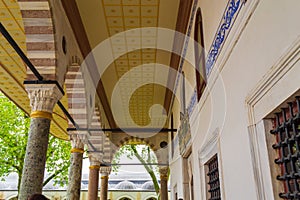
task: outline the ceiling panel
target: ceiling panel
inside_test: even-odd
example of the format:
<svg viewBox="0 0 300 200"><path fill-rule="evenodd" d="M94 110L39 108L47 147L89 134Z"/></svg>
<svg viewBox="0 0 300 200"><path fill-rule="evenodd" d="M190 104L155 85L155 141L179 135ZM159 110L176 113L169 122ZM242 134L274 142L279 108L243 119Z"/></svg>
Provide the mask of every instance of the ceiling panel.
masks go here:
<svg viewBox="0 0 300 200"><path fill-rule="evenodd" d="M87 3L83 3L79 0L76 0L88 37L90 32L98 33L99 39L89 38L90 42L95 41L103 41L108 38L115 38L110 40L111 49L107 49L114 55L124 54L120 57L116 58L103 75L102 79L105 91L109 102L111 103L112 94L118 81L122 80L122 84L119 84L120 97L118 108L122 108L122 119L118 127L134 127L135 125L129 120L132 116L134 122L139 125L145 126L150 122L149 113L149 109L152 105L157 103L163 105L165 93L165 90L157 89L158 85L154 84L142 85L146 83L153 83L156 75L155 65L142 67L143 64L156 63L158 57L165 57L163 65L169 65L169 56L163 55L159 56L155 47L157 46L157 30L153 29L142 30L136 28L151 27L159 27L175 29L177 10L179 4L179 0L166 0L162 1L158 0L92 0ZM89 16L89 12L96 13L100 11L103 10L101 20L97 20L97 17ZM93 27L92 24L100 26L102 29L106 28L108 34L105 38L98 26ZM156 121L163 121L160 117L161 112L150 115L156 117ZM132 94L128 93L135 87L139 88ZM101 8L95 9L100 1ZM130 105L126 105L127 100L130 100ZM130 111L129 115L126 114L126 109ZM125 34L117 35L126 30ZM91 44L92 47L98 44ZM166 73L165 77L169 76Z"/></svg>

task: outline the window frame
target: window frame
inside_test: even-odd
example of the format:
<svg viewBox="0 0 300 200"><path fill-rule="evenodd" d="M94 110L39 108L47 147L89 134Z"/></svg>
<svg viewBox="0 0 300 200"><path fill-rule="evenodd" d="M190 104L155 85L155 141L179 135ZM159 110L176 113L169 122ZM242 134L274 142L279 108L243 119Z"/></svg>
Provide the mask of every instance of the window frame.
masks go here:
<svg viewBox="0 0 300 200"><path fill-rule="evenodd" d="M222 199L222 195L220 177L218 155L219 154L214 154L205 164L205 171L206 179L205 177L206 189L206 195L207 199L213 199L220 200ZM219 188L215 191L211 191L211 189L213 184L216 184L213 186ZM219 198L217 199L214 197L218 196ZM214 183L211 183L212 182Z"/></svg>
<svg viewBox="0 0 300 200"><path fill-rule="evenodd" d="M206 183L206 165L205 165L213 156L217 154L218 156L219 175L221 198L225 197L224 185L223 178L222 157L220 146L220 129L218 128L209 135L202 146L198 151L199 168L200 172L200 178L201 182L200 187L200 195L201 199L208 199Z"/></svg>
<svg viewBox="0 0 300 200"><path fill-rule="evenodd" d="M297 137L300 133L299 129L300 125L300 97L296 97L296 100L291 102L285 103L277 113L278 109L272 113L276 117L270 120L271 126L266 134L270 134L266 136L268 146L269 156L269 160L272 171L272 184L274 188L274 195L275 199L282 199L291 197L288 199L299 198L299 194L297 197L293 197L295 190L299 192L299 185L300 179L299 175L295 175L299 177L288 180L287 176L293 176L293 174L300 174L299 157L296 159L291 158L295 155L300 154L300 145L299 137L297 140ZM284 162L280 162L284 160Z"/></svg>
<svg viewBox="0 0 300 200"><path fill-rule="evenodd" d="M199 101L203 93L206 86L207 78L206 79L205 50L204 39L203 22L201 8L199 7L196 13L194 31L194 42L195 62L195 66L196 82L197 96L197 100ZM201 53L200 51L201 48Z"/></svg>

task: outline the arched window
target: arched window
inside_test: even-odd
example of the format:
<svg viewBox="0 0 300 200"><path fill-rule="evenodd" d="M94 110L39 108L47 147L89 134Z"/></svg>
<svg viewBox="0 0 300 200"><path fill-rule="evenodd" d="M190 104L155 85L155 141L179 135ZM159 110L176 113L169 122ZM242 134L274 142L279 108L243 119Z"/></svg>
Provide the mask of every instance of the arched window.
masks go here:
<svg viewBox="0 0 300 200"><path fill-rule="evenodd" d="M130 198L124 197L119 200L132 200Z"/></svg>
<svg viewBox="0 0 300 200"><path fill-rule="evenodd" d="M195 60L196 82L197 92L198 102L205 88L206 84L206 73L205 60L204 41L203 28L203 24L201 10L199 7L196 14L195 24L194 37L195 42L194 46L195 52Z"/></svg>

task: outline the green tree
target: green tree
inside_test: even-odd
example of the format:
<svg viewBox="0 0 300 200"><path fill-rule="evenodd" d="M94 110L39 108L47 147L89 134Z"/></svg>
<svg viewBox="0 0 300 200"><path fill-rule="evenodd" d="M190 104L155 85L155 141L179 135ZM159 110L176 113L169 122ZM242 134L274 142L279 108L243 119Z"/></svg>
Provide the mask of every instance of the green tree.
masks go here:
<svg viewBox="0 0 300 200"><path fill-rule="evenodd" d="M18 174L18 190L19 190L21 181L27 142L28 134L30 123L30 118L20 109L4 95L0 91L0 161L1 165L0 172L0 177L3 177L15 172ZM68 178L68 168L70 164L70 149L71 147L69 142L58 139L50 135L47 156L46 169L48 174L51 174L44 180L44 187L52 178L56 184L57 183L62 186L67 184Z"/></svg>
<svg viewBox="0 0 300 200"><path fill-rule="evenodd" d="M158 167L151 164L153 163L157 163L157 160L155 155L148 146L144 145L124 145L116 153L112 162L114 164L113 171L117 172L119 168L118 164L120 163L120 158L122 155L126 155L129 159L133 159L133 157L137 158L144 167L146 171L147 171L151 178L154 186L155 191L159 199L159 196L160 186L157 177L158 171Z"/></svg>
<svg viewBox="0 0 300 200"><path fill-rule="evenodd" d="M70 154L71 146L69 141L65 141L54 137L54 136L50 135L47 154L46 169L49 175L45 179L43 184L44 186L53 179L55 184L59 184L61 186L65 186L68 182L68 171L70 164Z"/></svg>

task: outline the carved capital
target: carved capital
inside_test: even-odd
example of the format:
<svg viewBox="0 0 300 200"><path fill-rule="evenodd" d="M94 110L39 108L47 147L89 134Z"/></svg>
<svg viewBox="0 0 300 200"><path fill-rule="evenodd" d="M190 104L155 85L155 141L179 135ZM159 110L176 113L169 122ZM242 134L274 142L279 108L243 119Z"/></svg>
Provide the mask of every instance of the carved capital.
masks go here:
<svg viewBox="0 0 300 200"><path fill-rule="evenodd" d="M111 167L109 166L101 166L100 170L101 176L108 176L111 172Z"/></svg>
<svg viewBox="0 0 300 200"><path fill-rule="evenodd" d="M28 84L24 86L26 87L25 88L28 93L28 94L30 101L30 105L32 109L32 112L38 111L42 111L50 113L52 113L54 107L58 100L62 98L63 95L59 89L56 84Z"/></svg>
<svg viewBox="0 0 300 200"><path fill-rule="evenodd" d="M162 180L166 180L167 182L168 178L169 167L164 167L166 166L162 167L159 167L160 179Z"/></svg>
<svg viewBox="0 0 300 200"><path fill-rule="evenodd" d="M90 162L90 166L99 166L99 168L103 157L104 156L100 153L96 153L92 152L94 153L89 153L88 155Z"/></svg>
<svg viewBox="0 0 300 200"><path fill-rule="evenodd" d="M160 175L168 175L169 167L163 166L165 167L159 167L159 171Z"/></svg>
<svg viewBox="0 0 300 200"><path fill-rule="evenodd" d="M73 134L74 135L70 135L70 137L72 148L83 149L84 149L84 144L82 138L82 136L81 135Z"/></svg>

